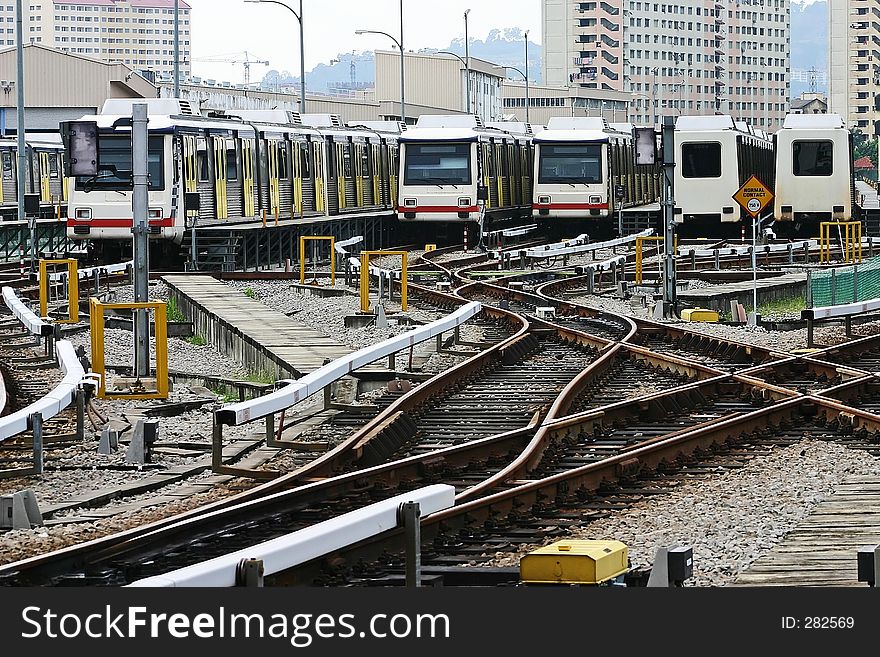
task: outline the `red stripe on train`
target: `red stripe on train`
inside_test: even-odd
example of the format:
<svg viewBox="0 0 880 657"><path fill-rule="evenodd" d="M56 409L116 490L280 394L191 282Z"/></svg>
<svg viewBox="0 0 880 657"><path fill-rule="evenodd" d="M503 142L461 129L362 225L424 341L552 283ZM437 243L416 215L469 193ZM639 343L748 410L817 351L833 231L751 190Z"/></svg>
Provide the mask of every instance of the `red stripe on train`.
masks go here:
<svg viewBox="0 0 880 657"><path fill-rule="evenodd" d="M587 209L608 209L609 205L607 203L601 204L579 203L561 203L541 204L533 204L533 209L539 210L542 209L576 210Z"/></svg>
<svg viewBox="0 0 880 657"><path fill-rule="evenodd" d="M88 220L80 220L68 218L67 223L68 227L86 226L98 228L131 228L133 225L133 220L129 218L127 219L109 219L105 218ZM149 226L168 227L173 227L173 218L166 218L159 220L149 220Z"/></svg>
<svg viewBox="0 0 880 657"><path fill-rule="evenodd" d="M415 212L432 213L443 213L447 212L451 213L466 212L479 212L479 207L477 206L464 207L454 206L420 206L416 207L398 207L398 213L411 213Z"/></svg>

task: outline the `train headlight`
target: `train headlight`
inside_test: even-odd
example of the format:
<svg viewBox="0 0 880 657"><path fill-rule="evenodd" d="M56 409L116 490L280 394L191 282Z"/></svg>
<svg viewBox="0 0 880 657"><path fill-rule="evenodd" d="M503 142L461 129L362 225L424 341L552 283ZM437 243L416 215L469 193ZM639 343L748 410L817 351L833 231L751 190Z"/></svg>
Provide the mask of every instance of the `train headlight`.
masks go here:
<svg viewBox="0 0 880 657"><path fill-rule="evenodd" d="M470 207L471 205L471 199L468 197L460 197L458 200L458 207Z"/></svg>
<svg viewBox="0 0 880 657"><path fill-rule="evenodd" d="M538 199L538 203L544 205L549 205L551 202L551 197L549 196L539 196Z"/></svg>
<svg viewBox="0 0 880 657"><path fill-rule="evenodd" d="M416 207L417 205L417 200L412 198L408 198L404 199L404 206L407 207Z"/></svg>
<svg viewBox="0 0 880 657"><path fill-rule="evenodd" d="M601 196L591 196L590 199L590 203L594 204L598 204L602 202L602 200Z"/></svg>
<svg viewBox="0 0 880 657"><path fill-rule="evenodd" d="M162 219L162 210L155 208L153 209L149 209L148 214L149 219Z"/></svg>
<svg viewBox="0 0 880 657"><path fill-rule="evenodd" d="M92 212L91 208L76 208L74 217L78 220L92 220Z"/></svg>

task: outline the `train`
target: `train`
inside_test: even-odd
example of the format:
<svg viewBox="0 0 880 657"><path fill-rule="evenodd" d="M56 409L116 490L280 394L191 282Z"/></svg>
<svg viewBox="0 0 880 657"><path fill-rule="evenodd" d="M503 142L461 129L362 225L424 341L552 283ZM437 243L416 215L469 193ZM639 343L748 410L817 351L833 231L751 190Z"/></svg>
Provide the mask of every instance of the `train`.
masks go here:
<svg viewBox="0 0 880 657"><path fill-rule="evenodd" d="M473 225L479 230L486 226L503 224L505 220L517 219L527 214L532 204L533 135L530 126L520 123L483 123L476 115L422 115L413 128L409 128L400 135L400 192L397 216L403 224L427 222L445 225Z"/></svg>
<svg viewBox="0 0 880 657"><path fill-rule="evenodd" d="M396 216L401 225L430 227L431 237L466 226L481 230L506 223L537 222L551 227L614 233L616 210L642 211L659 227L662 186L660 163L635 165L633 125L610 123L602 118L564 117L550 119L545 127L512 122L483 123L476 115L424 115L412 127L392 122L344 123L333 115L300 115L290 111L203 112L182 99L108 100L99 116L83 117L99 124L99 160L104 166L96 176L71 178L64 187L63 154L54 159L60 179L53 186L67 196L67 236L94 243L131 240L130 128L118 119L130 116L134 102L146 102L149 109L149 226L153 240L180 248L186 229L263 222L267 216L293 222L314 218ZM818 220L860 217L861 210L854 201L850 134L839 115L789 115L782 129L772 136L727 116L686 116L677 118L675 154L675 219L683 233L689 228L705 237L736 235L746 216L731 197L750 175L757 175L775 194L775 203L765 210L777 233L816 235Z"/></svg>
<svg viewBox="0 0 880 657"><path fill-rule="evenodd" d="M38 218L60 218L66 215L66 206L68 191L68 183L65 150L59 134L29 134L25 136L26 147L25 194L38 195ZM0 143L0 165L2 165L2 184L0 184L0 216L4 222L18 219L18 143L16 138L1 138Z"/></svg>
<svg viewBox="0 0 880 657"><path fill-rule="evenodd" d="M268 219L295 220L324 217L388 214L395 210L397 194L398 140L402 128L392 123L368 126L346 126L334 115L302 115L284 110L244 110L233 112L202 112L188 101L172 99L107 100L100 114L81 118L98 125L98 174L71 178L66 229L69 238L104 243L131 239L133 186L130 125L119 119L131 116L134 101L148 105L149 232L151 239L169 245L181 245L186 230L194 224L205 227L255 223Z"/></svg>
<svg viewBox="0 0 880 657"><path fill-rule="evenodd" d="M753 174L772 191L775 179L775 146L770 136L726 115L709 116L682 116L677 119L675 127L675 157L677 164L674 171L675 211L676 223L683 224L682 232L716 236L735 227L737 233L740 222L751 217L733 200L733 196Z"/></svg>
<svg viewBox="0 0 880 657"><path fill-rule="evenodd" d="M660 190L659 164L635 164L633 124L610 124L603 118L579 117L550 118L545 129L534 136L535 153L534 186L532 217L540 221L565 222L605 219L614 215L615 210L653 203L659 198Z"/></svg>

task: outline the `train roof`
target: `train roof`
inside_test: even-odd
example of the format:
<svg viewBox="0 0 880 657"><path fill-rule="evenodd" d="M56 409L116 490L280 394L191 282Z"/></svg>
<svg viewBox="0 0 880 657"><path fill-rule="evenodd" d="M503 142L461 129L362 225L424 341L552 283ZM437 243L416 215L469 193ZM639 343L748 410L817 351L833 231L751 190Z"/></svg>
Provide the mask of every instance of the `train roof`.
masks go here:
<svg viewBox="0 0 880 657"><path fill-rule="evenodd" d="M622 136L626 133L614 129L603 117L551 117L548 122L546 129L535 135L535 141L544 142L562 142L566 141L579 142L607 142L611 136Z"/></svg>
<svg viewBox="0 0 880 657"><path fill-rule="evenodd" d="M739 129L736 123L730 115L712 115L708 116L681 116L677 118L675 126L675 131L705 131L734 130ZM743 132L749 132L748 128L743 124L746 128Z"/></svg>
<svg viewBox="0 0 880 657"><path fill-rule="evenodd" d="M414 128L409 128L399 136L401 141L479 141L494 137L511 140L531 136L522 134L515 134L494 126L486 126L478 116L459 114L455 115L424 115L420 116Z"/></svg>
<svg viewBox="0 0 880 657"><path fill-rule="evenodd" d="M819 130L836 129L846 129L846 125L841 115L832 113L833 114L788 114L785 118L782 129L815 129Z"/></svg>

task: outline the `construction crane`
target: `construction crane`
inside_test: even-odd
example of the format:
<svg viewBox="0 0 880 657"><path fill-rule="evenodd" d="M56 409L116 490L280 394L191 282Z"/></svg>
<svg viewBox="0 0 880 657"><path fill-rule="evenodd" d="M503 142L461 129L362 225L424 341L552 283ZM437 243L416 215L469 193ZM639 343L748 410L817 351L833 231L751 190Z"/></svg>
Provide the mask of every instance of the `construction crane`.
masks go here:
<svg viewBox="0 0 880 657"><path fill-rule="evenodd" d="M221 55L211 57L199 58L193 58L192 61L197 62L210 62L236 64L242 64L244 67L244 85L250 85L250 68L252 64L270 65L270 61L256 59L252 59L249 53L246 51L242 53L234 53L225 56Z"/></svg>

